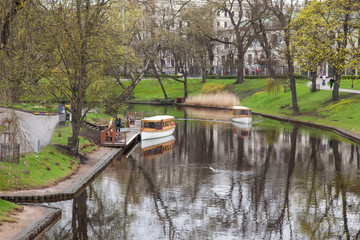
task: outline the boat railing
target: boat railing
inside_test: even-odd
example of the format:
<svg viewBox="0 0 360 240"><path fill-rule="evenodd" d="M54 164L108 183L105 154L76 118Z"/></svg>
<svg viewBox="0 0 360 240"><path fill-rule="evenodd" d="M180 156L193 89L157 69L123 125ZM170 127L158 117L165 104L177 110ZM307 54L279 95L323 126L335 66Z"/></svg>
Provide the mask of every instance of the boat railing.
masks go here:
<svg viewBox="0 0 360 240"><path fill-rule="evenodd" d="M101 132L101 144L126 144L127 132L116 132L115 126L110 126L110 127L102 131Z"/></svg>

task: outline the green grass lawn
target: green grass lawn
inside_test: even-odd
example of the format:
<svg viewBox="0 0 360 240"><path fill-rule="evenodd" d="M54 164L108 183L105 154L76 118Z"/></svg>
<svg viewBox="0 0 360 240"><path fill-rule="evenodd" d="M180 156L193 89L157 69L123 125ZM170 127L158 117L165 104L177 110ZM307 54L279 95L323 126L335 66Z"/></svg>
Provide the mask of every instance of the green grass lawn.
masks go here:
<svg viewBox="0 0 360 240"><path fill-rule="evenodd" d="M19 164L0 162L0 190L5 191L15 189L26 189L37 188L51 185L62 179L66 178L76 170L79 164L79 159L69 155L67 151L54 145L57 144L66 146L69 135L69 127L57 127L51 140L51 144L42 148L39 154L32 153L21 155ZM85 154L90 152L97 148L97 146L87 140L80 137L79 146L79 152Z"/></svg>
<svg viewBox="0 0 360 240"><path fill-rule="evenodd" d="M318 91L312 94L307 86L305 81L297 84L297 95L298 105L300 109L300 114L296 116L293 116L291 96L291 92L282 92L276 96L263 92L259 92L243 100L242 104L252 108L253 111L292 118L341 128L355 133L360 134L360 122L357 120L360 116L360 95L344 93L340 93L340 101L336 102L331 101L332 91Z"/></svg>
<svg viewBox="0 0 360 240"><path fill-rule="evenodd" d="M340 83L340 88L346 89L359 90L360 90L360 80L358 79L350 80L352 79L342 79Z"/></svg>
<svg viewBox="0 0 360 240"><path fill-rule="evenodd" d="M65 179L76 171L79 165L79 159L71 156L64 150L55 146L56 144L67 145L68 137L70 136L68 127L58 127L55 130L51 140L51 144L42 148L39 154L32 153L23 155L20 158L20 164L0 162L0 191L27 189L39 188L55 184L57 182L62 179ZM0 199L0 226L2 221L16 221L8 215L13 211L21 209L22 207ZM90 152L97 148L95 144L85 139L80 137L79 144L79 151L82 155Z"/></svg>
<svg viewBox="0 0 360 240"><path fill-rule="evenodd" d="M17 103L13 104L13 107L16 109L20 109L25 110L31 112L39 112L52 113L56 113L58 112L57 107L57 105L55 104L44 105L36 103L27 103L23 102L21 103Z"/></svg>
<svg viewBox="0 0 360 240"><path fill-rule="evenodd" d="M240 100L258 91L261 91L265 87L266 83L266 79L245 79L244 84L234 84L235 80L233 79L211 79L207 80L207 83L201 83L201 79L188 79L188 95L195 95L201 93L202 87L208 83L225 84L227 90L234 93L239 96ZM133 94L135 98L132 100L141 102L146 101L164 101L165 99L160 85L157 80L142 80L136 87ZM169 99L172 101L179 97L184 97L184 87L183 83L179 82L169 79L162 81L165 89Z"/></svg>

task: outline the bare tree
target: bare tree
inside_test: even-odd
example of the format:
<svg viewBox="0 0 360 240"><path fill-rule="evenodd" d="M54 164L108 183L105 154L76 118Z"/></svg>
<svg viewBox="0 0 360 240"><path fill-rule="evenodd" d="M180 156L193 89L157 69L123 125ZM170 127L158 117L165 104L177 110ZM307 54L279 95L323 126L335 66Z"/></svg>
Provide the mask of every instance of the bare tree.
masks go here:
<svg viewBox="0 0 360 240"><path fill-rule="evenodd" d="M38 9L38 16L41 16L43 25L43 34L49 40L42 46L50 51L52 58L50 63L53 77L49 79L50 84L63 89L64 98L71 104L72 125L71 150L73 153L77 153L77 144L82 122L86 114L85 103L90 85L101 79L104 68L109 62L124 55L123 46L113 40L117 38L109 38L109 35L117 34L112 27L116 19L116 15L110 16L109 8L111 3L106 0L100 0L92 1L84 0L68 1L60 2L50 0L42 3L42 8Z"/></svg>
<svg viewBox="0 0 360 240"><path fill-rule="evenodd" d="M254 35L251 26L251 22L246 15L245 6L246 2L243 0L234 0L226 1L221 0L217 1L213 1L214 6L218 9L220 15L222 13L227 16L228 16L230 21L231 27L225 27L218 30L219 37L212 39L214 40L227 45L233 45L236 49L237 66L236 64L237 71L237 79L235 83L236 84L244 82L244 57L246 52L251 45L254 39Z"/></svg>
<svg viewBox="0 0 360 240"><path fill-rule="evenodd" d="M286 59L288 67L288 75L290 82L290 86L292 97L292 106L294 115L299 113L299 109L297 101L296 85L294 73L294 50L291 45L291 34L292 34L290 26L295 14L299 7L298 0L290 0L292 1L281 0L277 1L273 0L265 0L267 5L271 12L277 19L279 23L283 33L284 43L285 43L284 50L284 55Z"/></svg>
<svg viewBox="0 0 360 240"><path fill-rule="evenodd" d="M275 46L276 48L277 41L276 37L270 38L276 35L275 31L276 31L278 27L276 23L273 23L271 28L267 22L271 21L271 15L267 4L266 4L261 0L249 0L247 1L249 8L249 16L254 33L256 38L260 44L266 56L265 63L269 69L270 77L274 79L276 78L274 67L276 61L273 56L273 50Z"/></svg>

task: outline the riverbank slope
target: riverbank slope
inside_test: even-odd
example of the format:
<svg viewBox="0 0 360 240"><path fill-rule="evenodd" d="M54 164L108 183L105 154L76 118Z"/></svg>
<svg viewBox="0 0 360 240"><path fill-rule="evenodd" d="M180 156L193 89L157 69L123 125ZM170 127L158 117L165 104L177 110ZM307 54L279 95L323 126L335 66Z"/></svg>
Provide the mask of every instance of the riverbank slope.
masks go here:
<svg viewBox="0 0 360 240"><path fill-rule="evenodd" d="M266 79L245 79L244 83L240 84L234 84L234 79L221 79L217 80L213 79L207 83L202 84L200 79L191 79L189 86L189 95L196 95L207 89L207 85L226 85L221 87L224 91L228 91L238 96L240 100L240 104L251 108L255 112L306 122L312 122L317 124L340 128L352 133L360 136L360 122L356 119L360 119L360 95L349 92L340 92L340 101L331 101L332 91L326 90L320 90L312 93L308 84L310 80L304 79L297 79L297 100L300 111L298 115L293 115L291 93L287 88L281 85L279 94L271 94L265 91L266 85ZM156 80L147 80L134 90L134 98L131 102L160 102L165 101L160 85ZM167 92L168 97L171 99L178 97L183 97L183 92L179 91L173 92L172 89L179 89L183 88L182 83L171 83ZM151 95L144 93L151 92Z"/></svg>

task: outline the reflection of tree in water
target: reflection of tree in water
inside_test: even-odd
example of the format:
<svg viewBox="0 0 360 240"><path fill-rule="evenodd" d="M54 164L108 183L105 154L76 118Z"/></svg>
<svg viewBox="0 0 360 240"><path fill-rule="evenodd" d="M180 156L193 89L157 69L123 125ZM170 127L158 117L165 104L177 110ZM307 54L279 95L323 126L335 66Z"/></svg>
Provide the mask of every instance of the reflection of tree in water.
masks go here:
<svg viewBox="0 0 360 240"><path fill-rule="evenodd" d="M344 159L340 151L340 143L336 140L331 140L330 144L333 154L329 156L329 162L333 164L333 173L325 175L320 169L325 166L319 166L319 162L321 163L317 153L321 147L318 141L317 141L311 155L313 158L313 167L310 171L312 175L310 183L311 187L307 197L303 213L299 215L300 228L307 235L309 239L358 239L360 231L357 223L360 221L358 209L354 209L354 204L358 204L359 195L355 192L358 192L358 185L357 180L353 178L351 172L343 167L353 162L352 158L353 152L351 151L348 163ZM316 142L313 138L312 142Z"/></svg>
<svg viewBox="0 0 360 240"><path fill-rule="evenodd" d="M241 239L295 239L356 238L359 234L359 228L352 221L360 222L356 201L359 200L356 172L360 162L358 148L351 153L350 145L332 140L330 149L320 148L320 139L301 134L296 126L292 129L279 130L271 142L264 131L253 134L248 140L235 136L220 125L207 125L202 131L197 122L183 121L176 130L176 148L172 153L149 160L141 160L135 156L120 161L127 166L110 168L102 180L92 185L88 190L88 218L81 223L87 223L89 239L133 239L151 232L153 238L180 239L212 239L221 236L235 236ZM209 170L210 165L215 171ZM113 179L110 185L109 179Z"/></svg>
<svg viewBox="0 0 360 240"><path fill-rule="evenodd" d="M87 203L86 205L87 196L86 191L83 191L83 193L73 200L73 206L72 217L73 215L72 221L72 225L73 239L83 240L87 240L88 239L87 230L88 221L87 220Z"/></svg>
<svg viewBox="0 0 360 240"><path fill-rule="evenodd" d="M130 157L131 162L136 166L137 170L139 170L148 186L148 190L150 191L151 195L153 198L155 209L159 220L162 224L163 231L164 235L169 237L169 239L173 239L176 231L175 230L173 222L169 213L166 205L162 199L159 189L159 187L154 185L154 184L149 173L141 167L141 165L136 164L136 160Z"/></svg>
<svg viewBox="0 0 360 240"><path fill-rule="evenodd" d="M291 146L288 165L288 169L284 194L284 199L282 205L283 206L279 209L278 216L278 217L268 222L268 226L269 232L278 232L280 236L281 239L283 239L283 226L285 217L288 217L288 224L290 224L290 235L292 236L292 230L290 216L291 216L289 208L290 208L289 203L289 196L291 180L292 175L295 167L296 147L297 139L298 128L299 127L295 126L293 128L293 132L291 136Z"/></svg>
<svg viewBox="0 0 360 240"><path fill-rule="evenodd" d="M91 223L87 216L87 202L86 204L87 196L87 192L83 191L79 196L75 198L71 201L65 201L63 205L68 205L70 202L72 206L71 218L65 218L66 223L62 223L62 227L53 231L49 231L42 239L61 240L65 239L88 240L88 233L87 229L89 224L91 227ZM71 226L71 229L68 228Z"/></svg>

